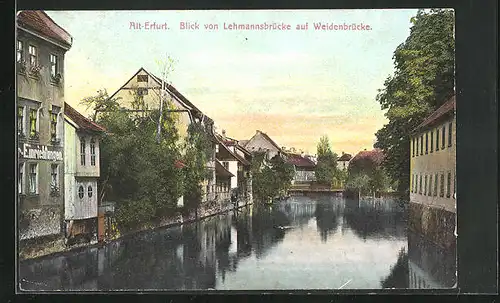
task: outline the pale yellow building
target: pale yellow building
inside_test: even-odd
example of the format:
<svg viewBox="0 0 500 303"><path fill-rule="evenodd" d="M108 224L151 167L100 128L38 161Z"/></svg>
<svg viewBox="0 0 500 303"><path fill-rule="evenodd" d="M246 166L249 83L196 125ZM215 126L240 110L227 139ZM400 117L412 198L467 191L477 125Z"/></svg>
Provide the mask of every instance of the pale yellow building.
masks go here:
<svg viewBox="0 0 500 303"><path fill-rule="evenodd" d="M452 237L449 233L455 234L456 202L456 124L455 111L456 105L455 96L453 96L439 108L429 116L416 128L411 136L410 147L410 227L441 241L448 243Z"/></svg>

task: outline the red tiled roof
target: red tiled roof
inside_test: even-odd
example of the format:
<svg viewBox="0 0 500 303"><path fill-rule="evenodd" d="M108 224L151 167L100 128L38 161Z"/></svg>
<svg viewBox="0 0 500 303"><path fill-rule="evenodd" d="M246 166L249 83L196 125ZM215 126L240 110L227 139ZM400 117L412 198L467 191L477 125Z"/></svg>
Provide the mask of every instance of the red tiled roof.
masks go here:
<svg viewBox="0 0 500 303"><path fill-rule="evenodd" d="M362 159L368 159L372 161L377 165L381 164L384 158L384 154L382 150L377 148L374 149L370 151L360 151L355 157L351 159L351 162L355 162Z"/></svg>
<svg viewBox="0 0 500 303"><path fill-rule="evenodd" d="M84 130L98 132L106 132L105 128L92 121L81 114L67 103L65 103L64 106L64 115L69 118L75 123L76 123L78 127Z"/></svg>
<svg viewBox="0 0 500 303"><path fill-rule="evenodd" d="M43 11L20 11L17 16L17 21L20 26L33 30L37 33L52 39L63 44L68 47L71 47L72 43L72 38L70 34L57 24Z"/></svg>
<svg viewBox="0 0 500 303"><path fill-rule="evenodd" d="M337 161L350 161L352 158L353 157L349 154L345 153L340 157L339 157Z"/></svg>
<svg viewBox="0 0 500 303"><path fill-rule="evenodd" d="M309 159L298 154L287 153L287 163L291 164L297 167L305 167L310 168L315 167L315 163Z"/></svg>
<svg viewBox="0 0 500 303"><path fill-rule="evenodd" d="M231 151L228 147L224 142L223 138L220 135L216 134L215 137L218 143L232 156L237 160L241 162L243 165L247 166L251 164L250 162L239 155L235 152Z"/></svg>
<svg viewBox="0 0 500 303"><path fill-rule="evenodd" d="M442 118L449 113L453 112L456 108L456 98L454 94L451 98L435 111L430 115L414 130L415 132L427 126L431 126L437 122Z"/></svg>

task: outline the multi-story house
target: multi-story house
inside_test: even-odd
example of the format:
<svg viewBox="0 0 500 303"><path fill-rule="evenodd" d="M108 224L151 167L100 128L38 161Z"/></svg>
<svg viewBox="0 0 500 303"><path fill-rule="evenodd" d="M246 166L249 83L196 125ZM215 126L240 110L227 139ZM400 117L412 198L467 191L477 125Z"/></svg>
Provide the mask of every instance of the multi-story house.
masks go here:
<svg viewBox="0 0 500 303"><path fill-rule="evenodd" d="M226 138L225 131L222 131L222 135L215 135L218 142L216 158L232 175L230 182L230 189L236 191L239 201L245 204L252 203L252 190L251 167L251 154L235 140L227 137Z"/></svg>
<svg viewBox="0 0 500 303"><path fill-rule="evenodd" d="M64 216L64 180L63 176L64 136L63 118L64 102L64 55L72 46L72 37L43 11L21 11L17 13L16 42L16 87L18 150L18 231L21 251L29 239L40 243L61 239Z"/></svg>
<svg viewBox="0 0 500 303"><path fill-rule="evenodd" d="M315 181L315 170L316 164L309 158L302 154L298 154L289 152L286 155L287 163L294 165L295 173L293 181L292 179L292 184L301 183L310 183Z"/></svg>
<svg viewBox="0 0 500 303"><path fill-rule="evenodd" d="M456 219L456 126L455 110L456 106L455 96L453 96L420 124L411 135L410 166L410 227L416 231L422 233L441 245L447 247L455 243Z"/></svg>
<svg viewBox="0 0 500 303"><path fill-rule="evenodd" d="M352 158L353 157L349 154L342 152L342 155L338 158L337 163L337 168L340 170L347 170L349 166L349 163Z"/></svg>
<svg viewBox="0 0 500 303"><path fill-rule="evenodd" d="M176 126L179 132L179 144L187 136L189 124L196 122L202 123L210 134L214 137L213 121L200 110L175 88L174 86L149 72L141 67L126 83L110 96L110 98L116 98L122 108L135 112L139 115L141 112L160 109L161 103L161 98L163 98L163 110L170 111L176 115L177 119ZM216 185L215 160L215 139L213 138L213 143L212 148L213 152L209 160L206 165L208 171L207 176L201 187L206 191L202 197L207 197L209 193L214 193ZM183 206L182 197L178 201L178 206Z"/></svg>
<svg viewBox="0 0 500 303"><path fill-rule="evenodd" d="M284 151L280 147L277 143L270 138L267 134L259 130L257 130L255 135L249 140L245 143L244 148L245 148L252 153L259 152L266 152L266 159L271 159L277 155L282 155Z"/></svg>
<svg viewBox="0 0 500 303"><path fill-rule="evenodd" d="M64 165L64 169L65 189L64 193L65 209L65 231L67 240L72 242L79 238L82 238L88 241L96 241L97 231L98 203L98 194L97 182L100 175L100 164L99 139L105 132L104 128L82 115L72 107L66 103L64 107L65 120Z"/></svg>

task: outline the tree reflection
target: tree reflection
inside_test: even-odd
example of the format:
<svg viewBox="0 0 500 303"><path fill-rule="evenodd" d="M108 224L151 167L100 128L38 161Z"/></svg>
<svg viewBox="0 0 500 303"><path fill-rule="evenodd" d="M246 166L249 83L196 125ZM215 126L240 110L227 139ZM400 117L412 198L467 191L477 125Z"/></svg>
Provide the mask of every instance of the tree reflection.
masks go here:
<svg viewBox="0 0 500 303"><path fill-rule="evenodd" d="M365 201L347 200L345 204L344 217L345 221L348 225L357 235L363 239L372 238L387 238L391 237L402 238L406 237L406 215L403 209L399 209L395 208L394 204L386 201Z"/></svg>
<svg viewBox="0 0 500 303"><path fill-rule="evenodd" d="M381 288L408 288L409 282L408 259L408 255L403 247L399 252L397 261L395 265L391 267L390 273L385 279L381 281Z"/></svg>
<svg viewBox="0 0 500 303"><path fill-rule="evenodd" d="M331 203L320 203L316 205L316 209L315 213L317 228L320 234L321 240L326 243L329 234L336 230L339 224L338 220L339 210L339 206L335 206Z"/></svg>

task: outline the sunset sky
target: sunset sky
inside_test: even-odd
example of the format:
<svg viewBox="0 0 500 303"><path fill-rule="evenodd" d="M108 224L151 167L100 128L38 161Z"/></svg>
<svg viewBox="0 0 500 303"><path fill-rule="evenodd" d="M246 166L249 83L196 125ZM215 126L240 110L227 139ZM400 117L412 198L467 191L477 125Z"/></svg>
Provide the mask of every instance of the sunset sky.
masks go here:
<svg viewBox="0 0 500 303"><path fill-rule="evenodd" d="M82 98L96 94L97 90L105 88L110 95L119 88L141 67L155 74L160 75L157 60L169 55L175 60L175 70L170 77L172 84L195 105L214 120L219 130L225 129L228 136L238 139L250 139L257 129L265 132L281 146L292 147L314 154L321 135L328 135L334 151L354 154L363 149L371 149L375 140L375 132L387 122L375 98L386 77L393 73L392 55L396 47L409 36L410 18L416 14L416 10L389 10L380 10L238 11L47 11L49 16L73 36L73 46L65 56L65 101L84 112L79 103ZM292 31L257 31L223 30L224 23L289 23ZM316 22L343 24L362 23L370 26L373 30L357 31L317 31L312 24ZM130 22L146 22L167 23L169 29L149 30L130 29ZM180 22L198 22L200 30L179 30ZM204 23L219 23L219 31L204 29ZM295 25L309 23L307 32L295 30Z"/></svg>

